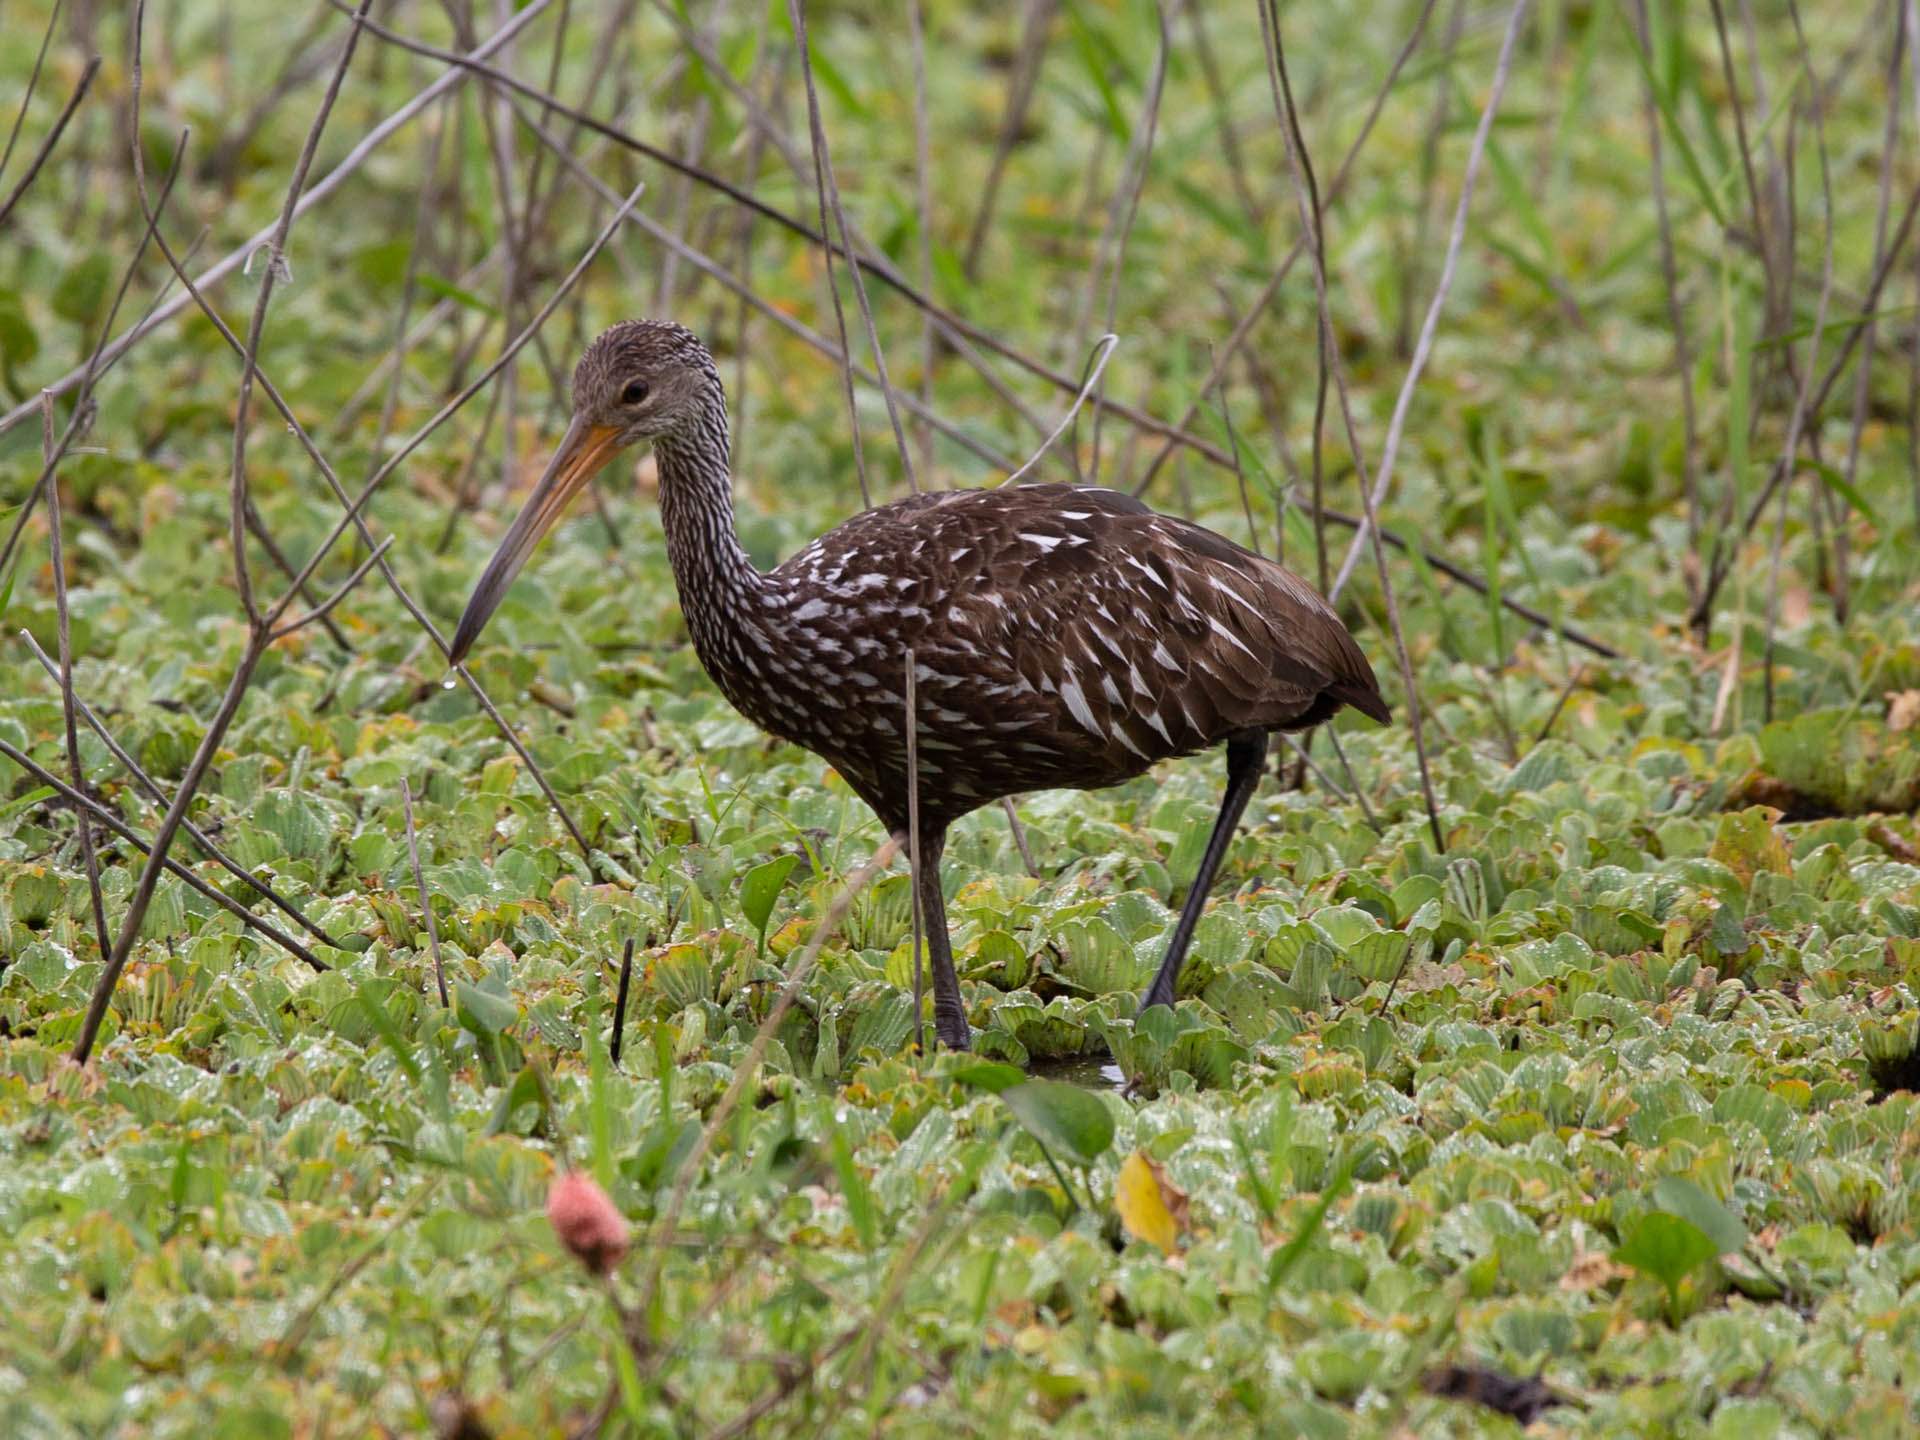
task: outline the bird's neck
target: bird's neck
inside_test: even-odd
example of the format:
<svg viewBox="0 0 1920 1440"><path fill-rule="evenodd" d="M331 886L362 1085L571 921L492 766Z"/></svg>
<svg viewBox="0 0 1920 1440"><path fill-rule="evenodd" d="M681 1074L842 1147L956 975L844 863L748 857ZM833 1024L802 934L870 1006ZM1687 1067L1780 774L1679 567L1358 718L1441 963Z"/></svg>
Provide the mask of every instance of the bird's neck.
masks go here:
<svg viewBox="0 0 1920 1440"><path fill-rule="evenodd" d="M745 610L757 608L767 578L754 565L739 542L734 527L729 450L724 400L717 400L710 415L688 432L662 435L653 441L659 480L659 504L670 564L696 646L705 658L708 626L727 623Z"/></svg>

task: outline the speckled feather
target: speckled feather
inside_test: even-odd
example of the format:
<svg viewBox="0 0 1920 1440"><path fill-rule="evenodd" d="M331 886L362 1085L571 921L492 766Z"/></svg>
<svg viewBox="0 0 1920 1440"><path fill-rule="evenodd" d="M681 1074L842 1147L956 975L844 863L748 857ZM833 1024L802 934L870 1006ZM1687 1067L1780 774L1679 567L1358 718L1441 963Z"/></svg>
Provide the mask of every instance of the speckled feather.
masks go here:
<svg viewBox="0 0 1920 1440"><path fill-rule="evenodd" d="M1281 568L1195 525L1156 514L1129 497L1099 489L1049 484L927 494L869 510L809 545L769 575L748 602L689 619L702 660L733 704L766 729L826 756L893 829L906 823L904 653L915 652L920 803L939 825L1001 795L1046 788L1090 788L1120 783L1165 758L1206 749L1245 729L1297 729L1320 722L1348 702L1381 720L1387 716L1365 656L1318 594Z"/></svg>
<svg viewBox="0 0 1920 1440"><path fill-rule="evenodd" d="M769 573L756 571L734 536L724 388L709 354L692 333L665 322L630 321L596 339L575 371L576 409L591 413L630 375L682 376L681 423L654 436L668 552L697 654L731 703L766 730L826 757L895 832L907 824L904 654L915 651L920 806L935 828L1003 795L1047 788L1094 788L1126 781L1160 760L1209 748L1246 729L1301 729L1324 721L1347 704L1382 722L1390 716L1367 658L1321 595L1288 571L1202 527L1154 512L1135 499L1109 490L1052 483L924 494L870 509L814 541Z"/></svg>
<svg viewBox="0 0 1920 1440"><path fill-rule="evenodd" d="M927 920L936 1025L944 1043L965 1049L971 1034L946 931L938 865L951 821L1001 796L1050 787L1092 788L1123 782L1165 759L1224 743L1228 781L1219 816L1142 1007L1173 1003L1182 962L1218 866L1261 771L1270 731L1311 727L1349 705L1384 723L1389 715L1367 658L1324 599L1290 572L1201 527L1162 515L1117 492L1051 483L927 494L871 509L816 540L769 573L755 568L734 534L725 392L710 354L689 331L666 322L628 321L596 338L575 370L575 417L559 450L476 587L449 653L458 661L565 500L618 448L647 439L654 443L667 551L696 652L729 701L766 730L825 756L898 836L909 824L906 655L914 655L921 867L916 894Z"/></svg>

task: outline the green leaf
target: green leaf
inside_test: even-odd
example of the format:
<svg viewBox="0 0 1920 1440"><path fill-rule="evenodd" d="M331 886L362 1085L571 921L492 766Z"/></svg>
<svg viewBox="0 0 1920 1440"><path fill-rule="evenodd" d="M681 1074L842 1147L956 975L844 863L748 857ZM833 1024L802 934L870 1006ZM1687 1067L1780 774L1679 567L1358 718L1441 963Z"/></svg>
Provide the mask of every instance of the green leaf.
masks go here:
<svg viewBox="0 0 1920 1440"><path fill-rule="evenodd" d="M1344 1193L1351 1182L1360 1152L1356 1150L1344 1156L1326 1184L1318 1199L1300 1220L1294 1234L1287 1243L1275 1252L1269 1264L1267 1282L1270 1287L1277 1287L1321 1233L1329 1209Z"/></svg>
<svg viewBox="0 0 1920 1440"><path fill-rule="evenodd" d="M1693 1181L1684 1177L1670 1175L1660 1180L1654 1187L1654 1201L1664 1211L1692 1224L1716 1246L1716 1256L1741 1251L1748 1238L1746 1227L1732 1210Z"/></svg>
<svg viewBox="0 0 1920 1440"><path fill-rule="evenodd" d="M364 991L357 991L353 998L373 1030L389 1046L397 1063L410 1081L417 1087L422 1083L423 1075L407 1041L385 1008L375 997Z"/></svg>
<svg viewBox="0 0 1920 1440"><path fill-rule="evenodd" d="M1105 121L1111 134L1123 144L1128 140L1130 129L1127 118L1109 74L1110 67L1118 68L1119 58L1108 38L1091 28L1077 6L1068 8L1070 30L1087 79L1099 96Z"/></svg>
<svg viewBox="0 0 1920 1440"><path fill-rule="evenodd" d="M1664 135L1673 145L1682 162L1683 173L1692 184L1695 196L1713 217L1716 226L1723 227L1726 223L1715 188L1709 180L1685 130L1674 110L1672 94L1652 68L1652 63L1639 44L1632 13L1625 0L1616 0L1616 8L1627 31L1625 47L1641 68L1664 124ZM1685 47L1677 47L1682 55L1686 54Z"/></svg>
<svg viewBox="0 0 1920 1440"><path fill-rule="evenodd" d="M1032 960L1024 946L1005 930L987 930L978 937L964 966L967 979L985 979L1002 990L1013 990L1027 983L1033 971Z"/></svg>
<svg viewBox="0 0 1920 1440"><path fill-rule="evenodd" d="M1176 1008L1165 1006L1155 1006L1140 1013L1134 1023L1135 1033L1148 1043L1155 1053L1162 1054L1173 1046L1180 1032L1180 1020Z"/></svg>
<svg viewBox="0 0 1920 1440"><path fill-rule="evenodd" d="M498 315L498 309L485 299L459 287L432 273L423 271L418 273L416 279L421 288L439 297L492 317Z"/></svg>
<svg viewBox="0 0 1920 1440"><path fill-rule="evenodd" d="M1429 902L1442 899L1445 888L1437 878L1424 874L1417 874L1408 877L1393 888L1390 901L1397 923L1410 929L1421 928L1411 923L1413 917ZM1433 924L1425 927L1431 929L1437 926L1437 917Z"/></svg>
<svg viewBox="0 0 1920 1440"><path fill-rule="evenodd" d="M90 328L100 317L105 307L112 282L112 265L105 252L95 251L82 256L66 268L55 284L49 301L55 313L83 328Z"/></svg>
<svg viewBox="0 0 1920 1440"><path fill-rule="evenodd" d="M1851 506L1865 516L1870 523L1877 526L1881 523L1874 508L1854 485L1850 483L1842 473L1830 465L1808 458L1802 458L1799 463L1801 468L1811 470L1831 489L1845 498Z"/></svg>
<svg viewBox="0 0 1920 1440"><path fill-rule="evenodd" d="M1061 1081L1029 1080L1001 1091L1000 1096L1022 1127L1045 1145L1084 1166L1090 1166L1111 1146L1114 1136L1114 1120L1105 1103L1092 1093Z"/></svg>
<svg viewBox="0 0 1920 1440"><path fill-rule="evenodd" d="M1147 966L1135 948L1102 918L1066 920L1056 925L1052 938L1066 958L1059 971L1062 980L1092 995L1129 991L1142 987L1149 977Z"/></svg>
<svg viewBox="0 0 1920 1440"><path fill-rule="evenodd" d="M28 810L57 793L51 786L41 786L31 790L4 805L0 805L0 822L4 822L21 813ZM4 610L4 591L0 591L0 613Z"/></svg>
<svg viewBox="0 0 1920 1440"><path fill-rule="evenodd" d="M740 889L740 905L748 922L760 936L762 949L774 904L788 877L798 863L799 857L791 853L775 857L750 869L743 878Z"/></svg>
<svg viewBox="0 0 1920 1440"><path fill-rule="evenodd" d="M1753 806L1741 811L1723 813L1720 817L1716 836L1710 851L1711 858L1727 866L1749 888L1756 875L1763 872L1785 875L1792 874L1791 857L1784 837L1774 824L1777 813L1764 806Z"/></svg>
<svg viewBox="0 0 1920 1440"><path fill-rule="evenodd" d="M876 1242L876 1222L871 1191L854 1162L845 1129L836 1122L832 1138L831 1152L836 1174L852 1220L863 1249L872 1252Z"/></svg>
<svg viewBox="0 0 1920 1440"><path fill-rule="evenodd" d="M509 1130L516 1112L528 1104L541 1106L541 1114L535 1120L536 1130L545 1119L545 1103L538 1076L529 1064L521 1069L510 1086L501 1091L483 1133L489 1136L501 1134Z"/></svg>
<svg viewBox="0 0 1920 1440"><path fill-rule="evenodd" d="M646 968L645 987L672 1011L679 1011L712 997L714 987L711 964L706 951L696 944L680 943L672 946Z"/></svg>
<svg viewBox="0 0 1920 1440"><path fill-rule="evenodd" d="M1363 936L1348 949L1348 960L1357 975L1367 982L1391 982L1404 969L1412 938L1403 932L1383 931Z"/></svg>
<svg viewBox="0 0 1920 1440"><path fill-rule="evenodd" d="M413 248L410 236L402 234L362 247L353 257L353 267L361 277L376 286L396 286L404 280L407 260Z"/></svg>
<svg viewBox="0 0 1920 1440"><path fill-rule="evenodd" d="M1672 1293L1686 1276L1718 1255L1715 1242L1691 1221L1662 1211L1653 1211L1644 1216L1628 1240L1612 1253L1613 1260L1653 1276Z"/></svg>
<svg viewBox="0 0 1920 1440"><path fill-rule="evenodd" d="M858 1012L844 1042L845 1054L855 1056L870 1046L884 1056L896 1056L907 1043L913 1028L912 995L896 990L878 998Z"/></svg>
<svg viewBox="0 0 1920 1440"><path fill-rule="evenodd" d="M626 1345L612 1346L618 1383L625 1415L636 1424L651 1419L652 1411L648 1401L648 1392L642 1381L630 1347Z"/></svg>
<svg viewBox="0 0 1920 1440"><path fill-rule="evenodd" d="M518 1006L509 998L483 989L462 980L455 985L455 1000L458 1017L463 1028L476 1035L492 1036L499 1035L516 1023L519 1017Z"/></svg>
<svg viewBox="0 0 1920 1440"><path fill-rule="evenodd" d="M956 1067L951 1073L956 1081L999 1094L1026 1082L1026 1074L1016 1066L998 1062L972 1062Z"/></svg>
<svg viewBox="0 0 1920 1440"><path fill-rule="evenodd" d="M808 58L818 80L853 117L860 119L868 119L869 109L857 96L845 75L810 34Z"/></svg>
<svg viewBox="0 0 1920 1440"><path fill-rule="evenodd" d="M278 789L265 792L255 805L251 821L276 839L284 854L297 859L320 860L326 858L331 846L331 818L323 804L291 790ZM421 896L421 904L427 903L426 896Z"/></svg>
<svg viewBox="0 0 1920 1440"><path fill-rule="evenodd" d="M29 363L37 356L39 349L38 337L19 302L17 295L9 290L0 290L0 371L9 372Z"/></svg>

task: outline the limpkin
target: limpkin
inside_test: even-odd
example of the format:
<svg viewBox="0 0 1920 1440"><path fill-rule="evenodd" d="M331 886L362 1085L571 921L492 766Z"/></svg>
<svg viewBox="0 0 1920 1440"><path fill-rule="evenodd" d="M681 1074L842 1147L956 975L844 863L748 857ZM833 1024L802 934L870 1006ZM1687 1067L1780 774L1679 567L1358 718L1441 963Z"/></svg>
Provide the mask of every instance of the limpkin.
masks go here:
<svg viewBox="0 0 1920 1440"><path fill-rule="evenodd" d="M897 838L908 829L905 655L914 654L920 879L939 1039L958 1050L971 1043L944 912L939 866L950 824L982 805L1028 790L1108 787L1142 774L1157 761L1226 744L1226 795L1143 1009L1173 1002L1180 967L1219 865L1263 768L1271 731L1310 728L1349 705L1382 723L1390 717L1367 657L1322 596L1292 573L1213 532L1110 490L1056 483L924 493L866 510L766 573L754 566L734 533L726 394L710 353L690 331L673 323L633 319L601 333L577 363L571 424L477 585L452 641L451 659L464 657L536 544L572 499L618 450L652 440L666 547L696 654L729 702L765 730L825 757Z"/></svg>

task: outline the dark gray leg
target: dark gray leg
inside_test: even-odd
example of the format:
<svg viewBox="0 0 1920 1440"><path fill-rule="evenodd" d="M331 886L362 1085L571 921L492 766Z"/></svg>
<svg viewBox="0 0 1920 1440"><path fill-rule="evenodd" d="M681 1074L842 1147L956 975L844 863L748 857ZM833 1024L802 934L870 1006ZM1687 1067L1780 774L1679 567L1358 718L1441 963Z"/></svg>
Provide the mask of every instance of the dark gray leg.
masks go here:
<svg viewBox="0 0 1920 1440"><path fill-rule="evenodd" d="M930 830L923 823L920 845L918 895L932 972L935 1030L939 1040L951 1049L965 1051L970 1050L970 1028L959 990L942 894L940 865L946 839L946 829Z"/></svg>
<svg viewBox="0 0 1920 1440"><path fill-rule="evenodd" d="M1262 774L1269 738L1265 729L1239 733L1228 740L1226 750L1228 774L1226 791L1213 830L1159 970L1142 999L1141 1012L1155 1005L1173 1005L1180 970L1195 928L1202 913L1218 867L1233 838L1240 818Z"/></svg>

